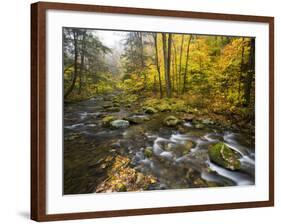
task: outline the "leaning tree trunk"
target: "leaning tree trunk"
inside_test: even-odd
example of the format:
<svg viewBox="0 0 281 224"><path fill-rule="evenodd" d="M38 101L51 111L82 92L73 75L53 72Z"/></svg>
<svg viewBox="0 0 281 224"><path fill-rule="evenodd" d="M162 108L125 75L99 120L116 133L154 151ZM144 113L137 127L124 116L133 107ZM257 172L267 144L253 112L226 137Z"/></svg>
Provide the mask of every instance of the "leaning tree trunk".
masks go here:
<svg viewBox="0 0 281 224"><path fill-rule="evenodd" d="M77 78L78 62L78 45L77 47L78 43L77 44L78 40L78 33L75 31L73 31L74 47L74 70L72 82L70 86L64 95L65 100L73 90L74 89Z"/></svg>
<svg viewBox="0 0 281 224"><path fill-rule="evenodd" d="M158 55L158 50L157 37L157 33L155 34L153 34L155 49L155 62L158 74L159 84L160 98L164 97L163 96L162 84L161 77L161 73L159 64Z"/></svg>
<svg viewBox="0 0 281 224"><path fill-rule="evenodd" d="M147 75L144 71L145 67L144 56L143 38L142 33L140 32L138 33L139 41L140 52L141 62L141 68L144 75L144 81L143 86L144 84L144 89L146 89L147 83Z"/></svg>

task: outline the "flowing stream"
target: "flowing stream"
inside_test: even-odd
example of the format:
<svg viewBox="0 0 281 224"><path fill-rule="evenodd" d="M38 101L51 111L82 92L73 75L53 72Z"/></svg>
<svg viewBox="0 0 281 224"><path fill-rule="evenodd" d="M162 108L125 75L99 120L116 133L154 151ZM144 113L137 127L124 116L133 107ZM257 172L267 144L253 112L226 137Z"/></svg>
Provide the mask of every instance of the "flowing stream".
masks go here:
<svg viewBox="0 0 281 224"><path fill-rule="evenodd" d="M116 112L109 112L104 109L104 105L112 102L113 95L107 95L105 96L99 96L83 102L72 104L66 104L64 108L64 193L84 193L93 192L95 188L107 173L97 168L97 164L108 155L113 155L120 154L130 158L132 167L142 173L152 175L156 177L158 181L151 189L171 189L195 187L206 187L203 181L215 183L220 186L251 185L255 183L255 145L248 140L252 137L241 133L234 132L221 128L216 128L206 124L203 128L196 128L190 121L183 124L184 131L173 128L164 127L162 122L165 117L171 114L167 112L163 113L158 113L154 115L136 114L132 116L148 117L150 120L140 124L131 125L127 128L121 129L111 129L101 125L102 118L107 115L112 115L120 117L125 117L131 114L130 109L120 106L120 111ZM218 142L224 142L235 151L241 155L241 170L237 171L231 171L211 162L208 155L208 146ZM152 155L149 157L145 156L145 149L148 147L152 149ZM186 150L188 144L190 149Z"/></svg>

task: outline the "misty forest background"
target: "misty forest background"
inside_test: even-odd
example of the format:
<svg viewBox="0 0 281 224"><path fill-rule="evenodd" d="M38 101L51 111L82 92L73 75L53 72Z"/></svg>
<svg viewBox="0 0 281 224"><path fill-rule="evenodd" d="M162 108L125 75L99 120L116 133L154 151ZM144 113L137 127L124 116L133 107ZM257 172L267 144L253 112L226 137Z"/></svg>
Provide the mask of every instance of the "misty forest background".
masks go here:
<svg viewBox="0 0 281 224"><path fill-rule="evenodd" d="M127 32L121 43L123 48L110 48L104 44L94 30L67 28L63 30L64 40L64 98L66 102L83 100L95 95L113 91L121 88L127 95L128 101L135 100L141 95L145 96L147 101L152 100L161 102L167 98L182 100L188 110L200 110L201 113L208 112L235 114L241 116L249 121L254 119L254 110L255 84L254 80L255 56L255 39L243 37L211 36L188 34L151 33L141 32Z"/></svg>

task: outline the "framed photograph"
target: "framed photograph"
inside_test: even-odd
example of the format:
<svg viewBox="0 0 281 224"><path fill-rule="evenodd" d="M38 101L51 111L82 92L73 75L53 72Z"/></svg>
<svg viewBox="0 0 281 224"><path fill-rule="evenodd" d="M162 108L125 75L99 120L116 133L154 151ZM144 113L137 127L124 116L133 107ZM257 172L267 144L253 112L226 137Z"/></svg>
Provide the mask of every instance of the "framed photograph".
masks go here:
<svg viewBox="0 0 281 224"><path fill-rule="evenodd" d="M38 221L44 221L138 215L256 207L274 206L274 17L239 15L89 5L40 2L31 5L31 188L31 219Z"/></svg>

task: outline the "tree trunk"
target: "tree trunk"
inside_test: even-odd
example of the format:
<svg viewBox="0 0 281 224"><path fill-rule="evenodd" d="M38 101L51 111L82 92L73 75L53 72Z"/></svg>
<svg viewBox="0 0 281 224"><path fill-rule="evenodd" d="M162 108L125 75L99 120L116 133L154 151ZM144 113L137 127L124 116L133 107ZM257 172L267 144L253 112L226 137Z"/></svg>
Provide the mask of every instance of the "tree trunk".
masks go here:
<svg viewBox="0 0 281 224"><path fill-rule="evenodd" d="M155 62L158 74L159 84L160 98L164 97L163 96L162 83L161 78L161 74L159 62L158 57L158 50L157 37L157 33L156 33L154 34L153 34L155 49Z"/></svg>
<svg viewBox="0 0 281 224"><path fill-rule="evenodd" d="M173 71L172 73L173 75L173 83L175 79L176 87L177 87L176 89L174 84L174 90L178 89L177 90L177 94L179 94L178 90L179 86L179 82L178 82L179 80L178 75L179 77L178 70L177 55L177 51L174 41L172 41L172 43L174 51L173 57L174 61L173 59L174 63L174 67L172 64Z"/></svg>
<svg viewBox="0 0 281 224"><path fill-rule="evenodd" d="M84 69L84 65L85 51L85 45L86 31L83 32L82 45L81 60L80 68L79 73L79 90L78 94L81 94L82 90L83 80L82 76L83 76Z"/></svg>
<svg viewBox="0 0 281 224"><path fill-rule="evenodd" d="M77 47L78 43L77 44L78 40L78 33L75 31L73 31L74 47L74 70L73 79L71 84L69 88L64 95L65 100L73 90L74 89L77 78L78 62L77 63L78 59L78 45Z"/></svg>
<svg viewBox="0 0 281 224"><path fill-rule="evenodd" d="M167 47L166 34L164 33L162 33L162 42L163 48L164 68L165 84L166 94L167 98L169 94L168 93L168 72L167 57Z"/></svg>
<svg viewBox="0 0 281 224"><path fill-rule="evenodd" d="M241 86L242 78L244 63L244 38L242 38L242 44L241 55L240 70L239 76L238 91L238 101L240 104L241 96Z"/></svg>
<svg viewBox="0 0 281 224"><path fill-rule="evenodd" d="M192 36L191 34L188 42L186 54L185 69L183 81L182 95L183 94L186 92L187 78L188 68L189 52L190 48L190 44L192 37Z"/></svg>
<svg viewBox="0 0 281 224"><path fill-rule="evenodd" d="M144 71L145 66L144 59L144 52L143 41L143 37L141 32L138 32L139 36L140 51L141 61L141 66L144 77L144 89L146 89L147 83L147 76L145 72Z"/></svg>
<svg viewBox="0 0 281 224"><path fill-rule="evenodd" d="M181 43L180 52L180 59L179 66L178 81L178 95L180 92L181 83L182 69L182 59L183 47L184 39L184 35L182 35Z"/></svg>
<svg viewBox="0 0 281 224"><path fill-rule="evenodd" d="M168 37L168 45L167 60L167 69L168 85L168 98L172 97L171 86L171 77L170 73L171 67L171 48L172 38L172 34L169 34Z"/></svg>
<svg viewBox="0 0 281 224"><path fill-rule="evenodd" d="M244 89L244 95L245 101L244 106L248 107L250 104L251 96L252 84L255 72L255 39L253 38L251 38L250 43L250 50L249 61L248 66L249 64L247 75L245 80Z"/></svg>

